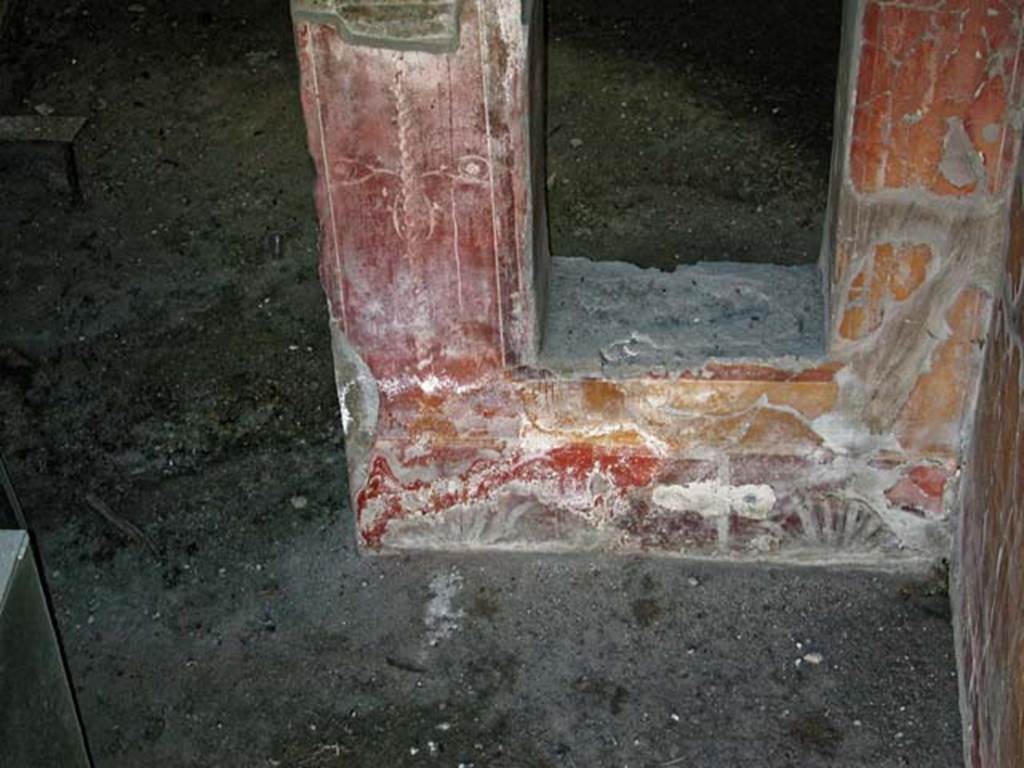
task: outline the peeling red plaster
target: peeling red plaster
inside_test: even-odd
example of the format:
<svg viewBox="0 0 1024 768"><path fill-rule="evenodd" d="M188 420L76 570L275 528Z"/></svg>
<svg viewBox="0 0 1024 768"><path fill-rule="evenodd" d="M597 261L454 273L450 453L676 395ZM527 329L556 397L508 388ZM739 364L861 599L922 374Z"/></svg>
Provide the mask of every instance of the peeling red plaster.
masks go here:
<svg viewBox="0 0 1024 768"><path fill-rule="evenodd" d="M331 26L296 24L296 38L321 230L321 274L335 331L344 331L380 401L371 418L348 426L354 494L362 538L369 547L554 545L647 548L732 555L874 552L880 558L936 555L944 540L938 472L956 467L960 418L979 367L981 339L1005 244L1005 189L1018 152L1021 79L1016 5L987 0L936 3L864 1L863 29L852 29L851 92L840 96L853 112L833 188L831 290L832 349L828 360L809 368L711 361L701 369L617 380L560 378L538 367L532 218L540 215L527 171L538 150L530 138L526 33L518 4L508 0L468 0L460 6L460 46L446 55L351 46ZM778 501L769 520L730 518L716 523L652 506L655 487L713 481L730 486L768 485ZM1020 324L1020 310L1008 307L1004 317Z"/></svg>

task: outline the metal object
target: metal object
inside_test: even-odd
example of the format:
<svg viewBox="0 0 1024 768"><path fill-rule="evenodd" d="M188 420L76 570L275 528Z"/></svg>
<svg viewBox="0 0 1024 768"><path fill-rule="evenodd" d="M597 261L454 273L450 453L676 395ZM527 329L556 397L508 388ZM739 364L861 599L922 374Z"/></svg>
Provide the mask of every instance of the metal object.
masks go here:
<svg viewBox="0 0 1024 768"><path fill-rule="evenodd" d="M25 530L29 529L27 521L14 488L12 481L2 454L0 452L0 487L2 487L5 497L16 522L18 527Z"/></svg>
<svg viewBox="0 0 1024 768"><path fill-rule="evenodd" d="M74 147L75 138L88 119L84 117L70 117L24 115L20 116L0 116L0 143L41 144L49 144L61 147L64 159L65 172L73 203L78 204L83 201Z"/></svg>
<svg viewBox="0 0 1024 768"><path fill-rule="evenodd" d="M77 710L44 592L36 567L28 534L23 531L0 531L0 764L7 766L60 766L64 768L90 768L91 763Z"/></svg>

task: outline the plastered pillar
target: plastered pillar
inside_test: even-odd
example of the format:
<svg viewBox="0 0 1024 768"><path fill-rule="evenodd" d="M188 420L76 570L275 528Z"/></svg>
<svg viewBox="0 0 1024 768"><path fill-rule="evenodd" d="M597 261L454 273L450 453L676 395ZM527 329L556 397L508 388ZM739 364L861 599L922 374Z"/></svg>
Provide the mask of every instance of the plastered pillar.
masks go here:
<svg viewBox="0 0 1024 768"><path fill-rule="evenodd" d="M544 220L539 8L505 0L385 3L296 0L293 7L310 152L316 166L322 278L330 310L353 501L360 541L369 549L450 548L599 549L836 562L930 561L949 552L949 497L959 467L962 417L976 389L983 340L1007 235L1009 192L1020 141L1020 1L935 2L854 0L846 6L832 178L822 259L829 320L829 354L813 363L710 360L698 369L611 377L555 374L537 356L547 260Z"/></svg>

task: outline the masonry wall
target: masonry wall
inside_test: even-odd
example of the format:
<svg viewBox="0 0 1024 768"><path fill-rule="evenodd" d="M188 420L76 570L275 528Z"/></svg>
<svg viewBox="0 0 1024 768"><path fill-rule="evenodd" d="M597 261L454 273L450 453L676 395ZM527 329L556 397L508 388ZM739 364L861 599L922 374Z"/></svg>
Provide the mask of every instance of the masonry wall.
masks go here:
<svg viewBox="0 0 1024 768"><path fill-rule="evenodd" d="M370 549L474 547L637 550L721 556L885 561L941 558L949 548L948 480L959 470L961 418L977 383L983 341L1006 250L1009 195L1020 139L1022 2L994 0L851 0L847 8L828 225L822 263L829 300L829 354L821 360L711 360L695 370L638 373L620 377L556 374L538 360L538 313L544 288L544 202L530 168L539 168L536 18L516 0L422 1L421 15L382 14L380 3L295 0L296 36L321 229L321 274L328 300L352 494L361 541Z"/></svg>
<svg viewBox="0 0 1024 768"><path fill-rule="evenodd" d="M1024 209L1019 181L1013 207L1010 245L1006 269L996 299L973 431L966 457L961 500L954 597L967 763L972 768L1013 768L1024 764L1024 403Z"/></svg>

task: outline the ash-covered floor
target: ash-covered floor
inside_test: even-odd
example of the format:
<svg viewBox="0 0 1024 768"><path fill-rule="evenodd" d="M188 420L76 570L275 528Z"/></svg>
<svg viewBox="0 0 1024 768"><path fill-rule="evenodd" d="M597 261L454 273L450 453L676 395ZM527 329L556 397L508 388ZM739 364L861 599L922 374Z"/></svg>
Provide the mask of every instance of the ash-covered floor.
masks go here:
<svg viewBox="0 0 1024 768"><path fill-rule="evenodd" d="M612 377L697 370L710 359L772 361L779 366L812 366L823 357L825 327L821 273L816 265L752 264L720 261L681 265L668 272L620 261L598 261L581 258L553 257L542 354L543 365L570 375L597 373Z"/></svg>
<svg viewBox="0 0 1024 768"><path fill-rule="evenodd" d="M286 3L267 0L26 3L27 46L16 59L22 112L50 111L91 117L78 143L86 205L72 209L62 188L60 160L43 152L0 151L0 441L44 554L54 606L98 766L955 766L961 756L950 626L943 582L819 569L782 570L661 559L535 556L361 558L353 549L323 297L315 273L315 219ZM632 160L623 154L622 188L635 191L637 205L580 208L556 176L551 187L555 247L569 256L588 219L626 233L644 219L649 192L631 187ZM694 200L703 197L748 243L764 243L765 210L779 205L778 220L796 230L814 228L780 213L786 205L719 194L726 177L752 185L760 174L717 175L697 158L688 170ZM787 142L764 141L762 154L776 186L798 191L815 164L788 154ZM758 82L714 66L714 56L681 64L694 81L760 98ZM595 142L559 129L552 104L551 169ZM766 4L777 17L821 16L818 4L790 2ZM753 39L764 22L756 13L737 15L736 39ZM738 140L763 141L737 109L729 122ZM553 32L551 68L579 53ZM672 88L681 70L645 63ZM139 529L112 526L86 497ZM594 36L617 28L589 15ZM652 107L667 127L672 100ZM713 4L680 4L700 18Z"/></svg>

